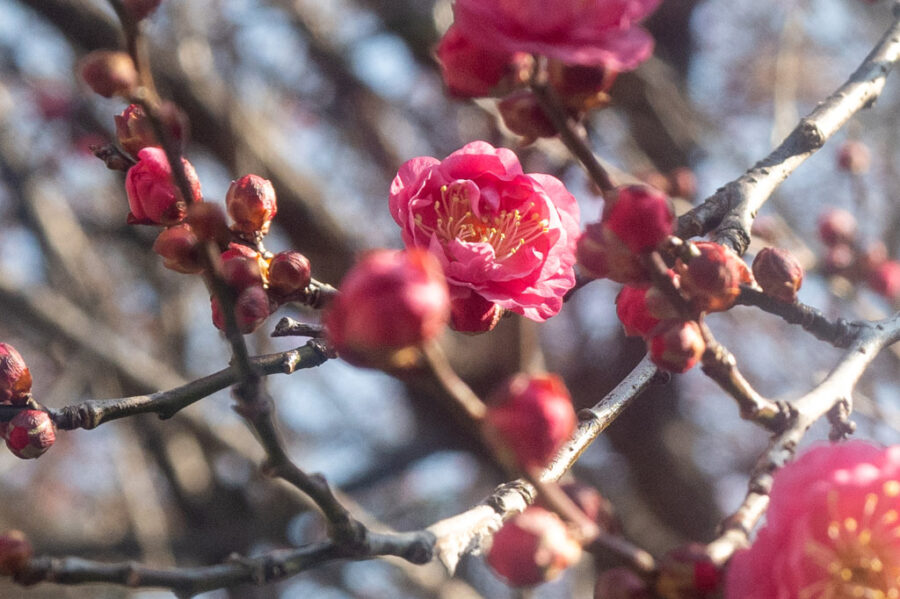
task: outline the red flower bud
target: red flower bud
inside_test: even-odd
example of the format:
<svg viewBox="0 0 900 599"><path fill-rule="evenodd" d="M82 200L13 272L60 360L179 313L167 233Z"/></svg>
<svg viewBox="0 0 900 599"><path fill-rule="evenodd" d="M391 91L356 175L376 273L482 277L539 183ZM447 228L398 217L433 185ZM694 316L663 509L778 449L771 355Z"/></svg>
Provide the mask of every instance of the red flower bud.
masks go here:
<svg viewBox="0 0 900 599"><path fill-rule="evenodd" d="M275 254L268 266L269 291L278 297L285 297L295 293L302 292L309 284L311 280L311 271L309 259L298 251L286 251Z"/></svg>
<svg viewBox="0 0 900 599"><path fill-rule="evenodd" d="M486 437L494 446L498 454L524 469L540 468L547 464L575 431L576 417L570 396L562 380L554 374L535 376L519 374L509 379L492 395L484 421Z"/></svg>
<svg viewBox="0 0 900 599"><path fill-rule="evenodd" d="M530 506L523 512L514 516L494 535L492 544L487 555L487 562L493 570L511 585L517 587L534 585L554 579L563 571L577 562L581 555L581 546L571 535L567 527L556 514L537 506Z"/></svg>
<svg viewBox="0 0 900 599"><path fill-rule="evenodd" d="M33 555L33 549L25 534L18 530L10 530L0 536L0 575L7 576L15 576L18 572L24 568Z"/></svg>
<svg viewBox="0 0 900 599"><path fill-rule="evenodd" d="M661 369L677 373L685 372L694 366L700 359L705 349L705 343L702 337L699 326L693 321L683 321L673 320L662 322L647 340L648 349L652 361Z"/></svg>
<svg viewBox="0 0 900 599"><path fill-rule="evenodd" d="M663 193L648 186L640 185L633 185L618 188L616 193L604 209L602 222L616 237L624 242L633 253L649 252L655 249L673 233L675 220L669 200Z"/></svg>
<svg viewBox="0 0 900 599"><path fill-rule="evenodd" d="M538 103L534 94L527 90L518 90L507 96L498 103L498 109L504 123L512 132L525 138L526 144L538 138L557 136L557 131L553 124L548 118Z"/></svg>
<svg viewBox="0 0 900 599"><path fill-rule="evenodd" d="M451 26L440 41L436 51L444 81L451 95L459 97L483 97L491 95L492 88L497 85L506 73L510 58L507 53L486 49L464 36L457 27Z"/></svg>
<svg viewBox="0 0 900 599"><path fill-rule="evenodd" d="M853 140L847 140L840 147L838 155L838 164L841 169L852 174L863 174L869 170L870 162L870 154L868 148L864 143Z"/></svg>
<svg viewBox="0 0 900 599"><path fill-rule="evenodd" d="M576 250L578 263L587 274L596 278L608 278L617 282L631 284L639 284L647 282L649 278L648 274L641 263L639 256L630 251L628 247L601 223L593 223L588 225L578 241Z"/></svg>
<svg viewBox="0 0 900 599"><path fill-rule="evenodd" d="M117 95L127 96L138 84L138 75L131 57L126 52L105 50L96 50L83 57L79 64L79 70L82 78L95 93L108 98Z"/></svg>
<svg viewBox="0 0 900 599"><path fill-rule="evenodd" d="M786 302L794 303L803 280L803 268L795 258L788 251L776 248L765 248L758 253L753 262L752 269L755 279L766 294Z"/></svg>
<svg viewBox="0 0 900 599"><path fill-rule="evenodd" d="M212 241L219 247L228 247L231 236L224 212L218 204L204 202L199 202L189 206L185 220L190 226L199 240Z"/></svg>
<svg viewBox="0 0 900 599"><path fill-rule="evenodd" d="M6 343L0 343L0 403L10 403L14 405L24 405L30 395L32 383L32 378L28 368L18 351L12 346Z"/></svg>
<svg viewBox="0 0 900 599"><path fill-rule="evenodd" d="M594 599L652 599L653 597L647 584L636 574L628 568L621 567L604 571L598 577L594 592Z"/></svg>
<svg viewBox="0 0 900 599"><path fill-rule="evenodd" d="M900 297L900 262L892 260L883 263L870 273L868 277L868 283L872 290L891 301L897 301Z"/></svg>
<svg viewBox="0 0 900 599"><path fill-rule="evenodd" d="M37 458L49 449L55 441L55 426L47 413L39 410L23 410L14 416L7 424L6 437L6 445L14 455L22 459L28 459Z"/></svg>
<svg viewBox="0 0 900 599"><path fill-rule="evenodd" d="M157 9L161 2L161 0L122 0L125 7L136 21L142 20L151 14Z"/></svg>
<svg viewBox="0 0 900 599"><path fill-rule="evenodd" d="M490 331L498 324L504 312L498 305L469 290L469 294L451 298L451 325L454 330L466 333L475 334Z"/></svg>
<svg viewBox="0 0 900 599"><path fill-rule="evenodd" d="M232 227L234 231L250 235L258 233L265 235L269 230L271 222L277 212L277 206L275 190L270 181L257 175L250 174L232 182L226 194L226 205L228 213L236 223Z"/></svg>
<svg viewBox="0 0 900 599"><path fill-rule="evenodd" d="M860 265L865 272L869 272L875 269L888 260L888 250L885 244L881 241L876 241L869 244L859 256Z"/></svg>
<svg viewBox="0 0 900 599"><path fill-rule="evenodd" d="M146 147L160 146L151 124L142 107L136 104L131 104L119 115L114 116L115 127L118 140L124 150L136 157L140 150ZM182 111L173 102L163 102L158 110L171 139L179 143L183 148L187 128L186 117Z"/></svg>
<svg viewBox="0 0 900 599"><path fill-rule="evenodd" d="M271 301L262 285L254 285L240 291L236 298L234 307L238 330L243 334L250 334L259 327L273 311ZM214 326L222 331L226 330L224 313L216 297L211 297L212 318Z"/></svg>
<svg viewBox="0 0 900 599"><path fill-rule="evenodd" d="M839 244L852 244L855 239L857 228L856 218L848 211L840 209L829 209L820 216L818 223L818 229L820 238L826 245L831 246Z"/></svg>
<svg viewBox="0 0 900 599"><path fill-rule="evenodd" d="M181 273L198 273L203 271L200 255L199 241L190 225L182 223L161 231L153 245L153 251L163 258L165 267Z"/></svg>
<svg viewBox="0 0 900 599"><path fill-rule="evenodd" d="M678 313L665 296L663 292L654 286L648 287L626 286L622 288L616 299L616 312L625 329L625 334L629 336L648 336L661 320L677 318ZM669 275L678 286L678 276L670 269Z"/></svg>
<svg viewBox="0 0 900 599"><path fill-rule="evenodd" d="M138 151L138 163L129 170L126 177L126 190L130 207L129 224L158 224L169 225L179 223L186 215L187 203L175 185L172 175L172 171L164 151L160 148L148 147ZM202 201L200 183L192 166L187 160L182 159L186 175L191 186L194 201Z"/></svg>
<svg viewBox="0 0 900 599"><path fill-rule="evenodd" d="M665 599L703 599L712 595L718 588L722 581L722 574L719 567L714 564L705 550L705 546L697 543L691 543L669 552L661 561L659 567L659 574L656 584L656 591Z"/></svg>
<svg viewBox="0 0 900 599"><path fill-rule="evenodd" d="M370 367L388 367L397 365L403 350L419 345L436 337L447 324L450 314L450 301L446 280L437 259L425 250L411 249L406 251L378 250L366 254L347 274L340 285L341 293L332 303L324 318L328 335L341 357L353 364Z"/></svg>
<svg viewBox="0 0 900 599"><path fill-rule="evenodd" d="M262 286L264 279L264 271L265 263L258 252L251 248L242 244L231 243L226 251L221 254L223 278L227 284L236 290L241 290L256 286Z"/></svg>
<svg viewBox="0 0 900 599"><path fill-rule="evenodd" d="M710 312L723 311L732 306L740 291L740 284L753 281L750 272L743 260L732 251L724 246L713 242L695 242L695 246L700 255L691 257L689 264L680 259L676 262L676 271L681 275L681 286L687 293L698 310Z"/></svg>

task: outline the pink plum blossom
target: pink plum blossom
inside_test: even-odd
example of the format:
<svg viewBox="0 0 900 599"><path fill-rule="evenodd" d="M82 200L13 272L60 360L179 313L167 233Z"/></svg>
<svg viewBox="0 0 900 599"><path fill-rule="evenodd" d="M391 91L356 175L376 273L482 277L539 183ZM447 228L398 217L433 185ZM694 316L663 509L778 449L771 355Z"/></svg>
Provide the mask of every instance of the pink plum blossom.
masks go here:
<svg viewBox="0 0 900 599"><path fill-rule="evenodd" d="M651 55L653 47L651 35L635 25L656 8L660 0L556 0L550 9L546 0L456 0L454 5L455 25L463 35L496 53L524 52L544 55L567 64L599 66L616 71L631 70Z"/></svg>
<svg viewBox="0 0 900 599"><path fill-rule="evenodd" d="M453 304L453 322L455 329L472 331L472 323L490 323L488 303L513 311L533 320L543 321L559 312L564 294L574 286L575 245L579 234L579 211L575 199L558 179L546 174L524 174L518 159L512 151L478 141L468 144L441 161L431 157L421 157L410 160L401 167L391 186L390 212L401 228L405 246L426 248L438 258L449 283ZM469 311L478 312L478 317L464 318Z"/></svg>
<svg viewBox="0 0 900 599"><path fill-rule="evenodd" d="M787 465L775 475L766 523L749 549L738 552L731 560L726 583L726 599L841 599L851 597L890 598L900 596L900 446L881 448L859 440L835 445L821 445L807 452L795 462Z"/></svg>

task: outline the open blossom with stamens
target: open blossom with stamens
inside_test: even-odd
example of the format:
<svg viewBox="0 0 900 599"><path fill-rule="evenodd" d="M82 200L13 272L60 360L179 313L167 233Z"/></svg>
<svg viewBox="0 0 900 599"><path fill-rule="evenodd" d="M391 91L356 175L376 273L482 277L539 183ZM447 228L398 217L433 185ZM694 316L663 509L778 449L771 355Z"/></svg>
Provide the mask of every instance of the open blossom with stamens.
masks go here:
<svg viewBox="0 0 900 599"><path fill-rule="evenodd" d="M814 448L776 473L766 523L749 549L738 552L731 561L727 575L726 599L842 599L856 597L876 599L900 598L900 446L881 448L858 440L835 445L825 445Z"/></svg>
<svg viewBox="0 0 900 599"><path fill-rule="evenodd" d="M525 174L514 152L479 141L470 143L441 161L431 157L419 157L405 163L392 183L390 197L390 211L402 230L406 246L426 248L438 258L447 277L453 303L453 326L460 330L473 330L465 325L475 322L491 322L490 318L462 318L469 305L481 315L485 315L485 302L513 311L533 320L543 321L559 312L564 294L574 286L575 245L579 233L578 208L574 198L557 178L543 174Z"/></svg>

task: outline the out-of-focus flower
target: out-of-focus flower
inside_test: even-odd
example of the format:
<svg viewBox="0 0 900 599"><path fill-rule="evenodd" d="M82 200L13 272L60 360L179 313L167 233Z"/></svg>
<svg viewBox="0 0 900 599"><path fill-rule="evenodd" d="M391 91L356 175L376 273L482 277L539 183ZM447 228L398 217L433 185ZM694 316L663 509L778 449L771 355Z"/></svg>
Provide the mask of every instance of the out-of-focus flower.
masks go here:
<svg viewBox="0 0 900 599"><path fill-rule="evenodd" d="M425 250L413 249L407 251L379 250L368 253L349 271L340 284L341 292L326 312L324 320L328 336L343 359L360 366L389 368L395 366L403 351L420 345L436 337L449 321L450 309L448 289L438 261Z"/></svg>
<svg viewBox="0 0 900 599"><path fill-rule="evenodd" d="M457 27L451 26L440 41L436 51L445 83L450 94L459 97L482 97L489 96L510 68L510 53L487 48L472 41L461 33Z"/></svg>
<svg viewBox="0 0 900 599"><path fill-rule="evenodd" d="M187 203L174 183L171 167L163 150L155 147L146 147L138 152L138 163L128 171L126 178L126 190L131 212L128 220L129 224L157 224L170 225L181 221L187 212ZM200 182L192 165L187 160L182 159L184 169L190 185L194 201L202 201Z"/></svg>
<svg viewBox="0 0 900 599"><path fill-rule="evenodd" d="M559 312L564 294L574 286L575 245L578 235L578 208L575 200L558 179L546 174L524 174L516 155L506 149L493 147L485 142L471 142L442 161L429 157L416 158L405 163L392 183L390 197L391 214L400 226L406 247L426 248L438 258L449 283L454 304L474 302L483 315L484 300L537 321L543 321ZM467 330L465 321L454 319L454 328ZM466 307L454 305L454 313L470 313Z"/></svg>
<svg viewBox="0 0 900 599"><path fill-rule="evenodd" d="M868 284L875 292L892 301L900 300L900 262L893 260L883 262L868 274Z"/></svg>
<svg viewBox="0 0 900 599"><path fill-rule="evenodd" d="M863 174L869 170L870 162L870 155L868 147L862 142L854 140L847 140L840 146L838 154L838 166L843 170L853 174Z"/></svg>
<svg viewBox="0 0 900 599"><path fill-rule="evenodd" d="M162 257L164 266L181 273L198 273L204 271L200 255L199 241L191 226L185 223L181 223L162 231L153 244L153 251Z"/></svg>
<svg viewBox="0 0 900 599"><path fill-rule="evenodd" d="M840 244L852 244L855 239L857 228L856 218L847 210L833 208L826 211L819 217L818 224L818 230L820 238L827 246L834 246Z"/></svg>
<svg viewBox="0 0 900 599"><path fill-rule="evenodd" d="M557 515L541 507L530 506L523 512L514 516L494 535L492 544L487 555L487 563L512 586L529 586L552 580L580 559L581 547Z"/></svg>
<svg viewBox="0 0 900 599"><path fill-rule="evenodd" d="M534 376L520 374L511 378L493 393L485 418L486 437L494 446L499 454L503 455L523 469L544 467L572 434L576 425L576 417L570 396L562 380L554 374Z"/></svg>
<svg viewBox="0 0 900 599"><path fill-rule="evenodd" d="M0 536L0 575L7 576L13 576L24 567L33 555L33 550L31 545L25 534L18 530L9 530Z"/></svg>
<svg viewBox="0 0 900 599"><path fill-rule="evenodd" d="M126 52L107 50L96 50L86 55L79 63L79 70L81 77L95 93L108 98L114 95L128 95L138 83L138 75L131 57Z"/></svg>
<svg viewBox="0 0 900 599"><path fill-rule="evenodd" d="M652 54L653 41L649 34L635 24L656 8L659 0L556 0L550 10L545 0L508 0L488 2L481 0L456 0L454 6L455 24L465 37L496 52L524 52L543 55L568 64L602 66L619 72L633 69Z"/></svg>
<svg viewBox="0 0 900 599"><path fill-rule="evenodd" d="M729 599L814 598L896 597L900 587L900 446L880 448L860 440L833 445L821 445L810 450L775 474L765 526L760 530L752 546L735 554L727 571L725 596Z"/></svg>

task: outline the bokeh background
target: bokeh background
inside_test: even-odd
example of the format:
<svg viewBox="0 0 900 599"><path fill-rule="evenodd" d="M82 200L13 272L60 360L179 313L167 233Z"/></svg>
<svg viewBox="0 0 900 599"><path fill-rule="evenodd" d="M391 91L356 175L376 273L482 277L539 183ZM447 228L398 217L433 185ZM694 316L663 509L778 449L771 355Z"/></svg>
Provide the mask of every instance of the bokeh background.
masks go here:
<svg viewBox="0 0 900 599"><path fill-rule="evenodd" d="M445 95L431 50L453 16L447 0L166 0L146 27L160 91L183 106L192 124L187 156L197 168L207 201L222 201L230 180L251 172L271 178L279 195L279 213L267 244L273 250L296 248L311 257L315 278L336 284L359 250L400 245L400 235L387 210L387 188L400 163L419 155L445 156L469 140L482 139L517 150L528 172L549 172L563 179L579 200L585 223L598 217L603 203L557 141L523 147L497 123L493 102L459 102ZM207 293L199 278L167 271L151 250L155 229L125 225L127 206L121 174L108 171L87 148L113 139L112 118L125 104L93 95L74 78L74 63L87 51L121 44L112 13L100 0L0 0L0 339L18 347L32 369L36 399L53 408L89 398L119 397L168 388L227 366L228 347L211 323ZM38 461L23 462L0 450L0 528L24 529L40 553L185 566L216 563L233 553L249 554L322 538L321 523L301 497L257 473L261 451L222 392L165 421L149 416L117 421L92 431L61 432L55 447ZM687 166L694 171L700 200L760 158L861 62L889 19L888 5L857 0L666 0L647 24L657 41L656 57L633 73L621 76L612 90L613 107L592 115L587 124L596 153L613 167L639 177ZM477 504L503 478L456 416L421 380L400 381L333 360L314 370L267 379L294 459L306 470L323 472L362 513L400 529L420 528ZM737 506L745 492L747 473L767 441L764 432L739 420L733 402L696 369L642 395L585 455L573 471L613 500L629 539L658 554L688 540L709 541L721 517ZM824 249L815 237L816 217L829 205L856 213L864 240L882 239L896 259L900 242L898 125L900 88L894 75L877 105L854 120L778 191L761 215L770 239L793 250L810 269L799 298L835 316L875 318L892 307L864 288L817 273ZM559 315L539 328L514 316L480 338L448 334L444 342L460 374L482 394L524 364L542 364L564 376L579 407L595 404L642 357L642 342L624 339L612 305L619 286L603 280L584 287ZM516 595L473 556L449 580L438 566L419 568L388 560L329 565L266 588L245 587L208 593L205 598L428 598L589 597L594 566L586 561L558 581ZM794 397L818 382L840 353L771 316L739 307L709 319L716 335L735 353L747 377L764 394L778 399ZM890 444L899 440L898 357L888 352L877 360L857 390L858 436ZM163 598L172 594L101 586L20 588L0 580L0 597ZM873 158L869 173L857 179L837 169L837 147L850 137L868 144ZM255 354L285 350L304 340L269 338L269 325L248 339ZM283 308L279 314L315 322L316 314Z"/></svg>

